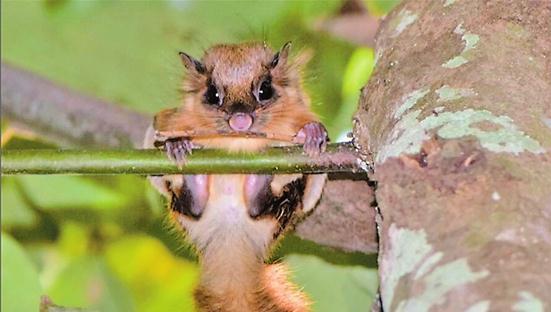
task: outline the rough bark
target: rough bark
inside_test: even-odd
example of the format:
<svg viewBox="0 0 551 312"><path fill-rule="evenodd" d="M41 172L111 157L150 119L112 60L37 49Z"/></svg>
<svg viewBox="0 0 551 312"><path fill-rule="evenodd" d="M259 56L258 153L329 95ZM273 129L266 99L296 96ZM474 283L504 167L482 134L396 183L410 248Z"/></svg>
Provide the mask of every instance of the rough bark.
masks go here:
<svg viewBox="0 0 551 312"><path fill-rule="evenodd" d="M329 175L320 203L312 214L296 227L297 236L314 241L320 244L351 251L362 251L368 253L373 253L377 251L378 247L375 225L375 214L373 189L369 186L367 181L358 178L345 175Z"/></svg>
<svg viewBox="0 0 551 312"><path fill-rule="evenodd" d="M376 195L380 213L378 218L380 241L379 260L382 304L385 311L542 311L551 309L551 131L551 1L404 1L385 19L376 39L377 66L369 83L363 90L357 115L355 133L362 151L375 160Z"/></svg>
<svg viewBox="0 0 551 312"><path fill-rule="evenodd" d="M152 117L141 114L104 101L85 96L30 73L7 64L2 63L1 74L1 89L2 117L8 119L10 123L31 131L44 139L52 141L65 147L89 148L108 147L141 147L146 129ZM369 205L373 200L372 190L367 184L365 173L343 180L342 175L334 177L328 182L319 205L310 217L297 226L297 234L301 237L325 245L349 251L359 251L372 254L377 251L376 233L374 219L374 211ZM353 190L359 196L347 197L342 194L345 189Z"/></svg>

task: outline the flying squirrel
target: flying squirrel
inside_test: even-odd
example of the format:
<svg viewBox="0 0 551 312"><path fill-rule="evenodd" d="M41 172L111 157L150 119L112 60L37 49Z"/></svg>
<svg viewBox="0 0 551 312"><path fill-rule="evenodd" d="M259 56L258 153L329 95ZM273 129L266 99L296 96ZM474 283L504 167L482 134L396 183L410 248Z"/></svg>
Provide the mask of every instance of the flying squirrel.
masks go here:
<svg viewBox="0 0 551 312"><path fill-rule="evenodd" d="M265 264L271 251L279 238L315 207L321 195L326 178L324 174L312 175L292 174L280 175L227 174L223 175L170 175L149 177L152 183L168 200L171 218L176 227L183 231L198 253L201 273L194 297L199 311L242 312L309 311L310 300L287 280L287 272L283 264ZM208 49L200 61L181 51L180 56L187 73L183 83L183 99L180 107L159 112L147 132L144 147L164 147L168 156L180 166L185 165L186 157L195 148L216 148L234 152L259 152L268 147L278 145L303 144L305 153L313 157L324 152L328 140L327 131L310 108L310 99L303 89L301 74L308 57L303 53L292 59L289 54L290 43L285 44L277 53L263 43L218 44Z"/></svg>

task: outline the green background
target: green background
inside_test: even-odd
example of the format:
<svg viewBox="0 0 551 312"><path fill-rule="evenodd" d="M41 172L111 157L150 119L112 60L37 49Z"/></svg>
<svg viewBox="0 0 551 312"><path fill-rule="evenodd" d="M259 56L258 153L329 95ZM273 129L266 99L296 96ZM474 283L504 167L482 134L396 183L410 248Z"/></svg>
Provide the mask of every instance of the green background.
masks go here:
<svg viewBox="0 0 551 312"><path fill-rule="evenodd" d="M314 30L313 25L321 19L335 14L341 3L337 1L61 1L1 1L1 49L2 61L23 67L85 94L105 99L151 115L164 108L178 106L178 90L183 71L177 52L182 50L199 58L203 50L216 43L264 40L277 49L286 41L293 40L293 50L309 49L315 54L306 72L306 83L315 109L329 129L332 139L341 136L351 127L350 118L355 109L360 88L366 81L373 65L373 51ZM190 249L166 223L163 199L139 176L19 176L2 178L1 198L2 236L1 311L37 311L41 294L47 294L56 303L64 306L91 307L104 311L193 311L192 290L197 280L198 270L195 257ZM366 311L377 289L375 257L355 253L339 252L289 235L272 258L289 264L295 282L314 300L314 311ZM50 148L55 146L17 133L1 148ZM380 14L390 9L395 1L366 2L371 11ZM2 134L11 131L8 120L2 120Z"/></svg>

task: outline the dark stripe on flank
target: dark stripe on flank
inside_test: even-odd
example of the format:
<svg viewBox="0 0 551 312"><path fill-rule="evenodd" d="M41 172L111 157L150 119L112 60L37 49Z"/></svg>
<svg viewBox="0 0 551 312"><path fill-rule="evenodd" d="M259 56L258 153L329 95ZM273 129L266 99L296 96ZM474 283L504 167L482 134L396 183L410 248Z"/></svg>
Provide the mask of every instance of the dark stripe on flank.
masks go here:
<svg viewBox="0 0 551 312"><path fill-rule="evenodd" d="M257 204L262 210L258 215L253 217L258 218L268 216L275 218L279 224L279 230L274 235L276 238L288 225L302 201L306 184L306 176L303 177L285 185L283 188L280 196L276 196L270 191L264 193L258 200Z"/></svg>
<svg viewBox="0 0 551 312"><path fill-rule="evenodd" d="M190 190L184 182L180 190L171 190L172 194L170 205L171 210L178 213L188 216L196 220L201 216L201 213L194 213L192 208L194 203L193 202L193 197Z"/></svg>

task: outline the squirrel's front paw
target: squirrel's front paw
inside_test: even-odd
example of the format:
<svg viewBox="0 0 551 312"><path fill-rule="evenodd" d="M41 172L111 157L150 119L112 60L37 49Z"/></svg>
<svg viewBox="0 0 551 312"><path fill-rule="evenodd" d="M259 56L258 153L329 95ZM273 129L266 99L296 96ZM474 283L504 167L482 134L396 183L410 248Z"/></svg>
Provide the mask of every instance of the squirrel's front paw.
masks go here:
<svg viewBox="0 0 551 312"><path fill-rule="evenodd" d="M167 156L179 166L177 167L181 167L185 164L187 155L192 154L193 144L189 139L183 138L178 138L174 139L165 140L164 144Z"/></svg>
<svg viewBox="0 0 551 312"><path fill-rule="evenodd" d="M304 150L307 155L311 157L316 156L325 151L328 140L329 141L326 128L320 123L318 122L310 122L303 127L297 134L295 137L295 142L298 143L303 144Z"/></svg>

